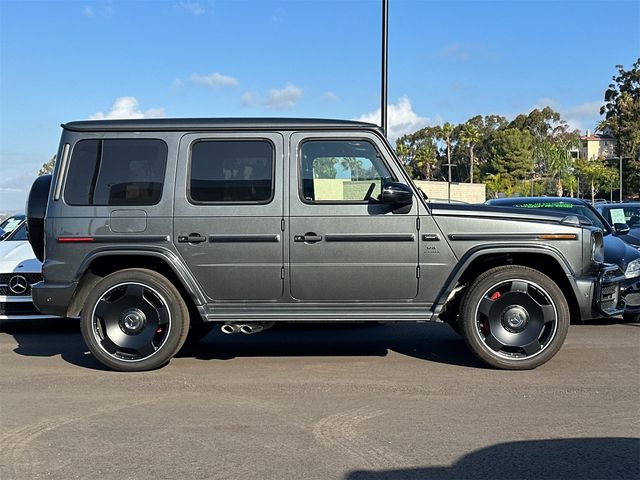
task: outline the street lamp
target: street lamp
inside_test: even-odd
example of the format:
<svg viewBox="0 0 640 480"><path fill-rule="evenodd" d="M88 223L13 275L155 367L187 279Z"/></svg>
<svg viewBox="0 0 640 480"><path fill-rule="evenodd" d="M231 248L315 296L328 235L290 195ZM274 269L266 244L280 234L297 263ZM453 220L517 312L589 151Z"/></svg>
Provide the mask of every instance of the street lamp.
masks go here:
<svg viewBox="0 0 640 480"><path fill-rule="evenodd" d="M381 126L384 136L387 137L387 103L388 61L388 0L382 0L382 33L381 78Z"/></svg>
<svg viewBox="0 0 640 480"><path fill-rule="evenodd" d="M453 167L457 167L457 164L449 163L443 163L442 166L444 166L448 167L448 182L447 180L448 188L448 202L450 205L451 197L451 168Z"/></svg>

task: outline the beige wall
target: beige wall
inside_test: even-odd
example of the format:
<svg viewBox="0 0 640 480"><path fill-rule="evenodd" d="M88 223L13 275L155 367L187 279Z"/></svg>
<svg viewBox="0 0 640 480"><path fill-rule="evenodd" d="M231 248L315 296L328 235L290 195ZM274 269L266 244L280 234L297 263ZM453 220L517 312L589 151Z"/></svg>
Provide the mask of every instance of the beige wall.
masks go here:
<svg viewBox="0 0 640 480"><path fill-rule="evenodd" d="M370 185L371 181L361 181L353 182L347 179L314 179L314 187L316 198L324 200L361 200L366 193ZM486 188L485 184L477 183L472 184L466 183L451 183L451 199L471 203L484 203L486 199ZM415 184L425 192L429 198L443 200L447 200L447 182L423 181L415 181ZM380 186L377 185L373 195L375 198L380 192Z"/></svg>
<svg viewBox="0 0 640 480"><path fill-rule="evenodd" d="M592 160L599 157L607 159L611 158L615 156L615 152L616 140L611 139L597 140L590 139L588 140L581 140L580 157L584 159Z"/></svg>
<svg viewBox="0 0 640 480"><path fill-rule="evenodd" d="M451 199L471 203L484 203L486 200L486 185L481 183L476 183L472 184L466 183L451 183ZM418 187L422 189L429 198L434 199L446 200L448 197L447 182L425 181L413 181Z"/></svg>

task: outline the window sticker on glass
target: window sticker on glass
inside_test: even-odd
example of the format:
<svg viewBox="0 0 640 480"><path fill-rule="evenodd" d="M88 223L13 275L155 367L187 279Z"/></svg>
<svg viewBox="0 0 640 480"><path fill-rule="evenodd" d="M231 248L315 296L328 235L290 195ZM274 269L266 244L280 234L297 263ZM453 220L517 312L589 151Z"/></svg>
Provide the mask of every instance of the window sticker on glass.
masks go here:
<svg viewBox="0 0 640 480"><path fill-rule="evenodd" d="M22 220L20 219L9 219L4 227L2 227L5 232L8 233L12 231L19 225Z"/></svg>
<svg viewBox="0 0 640 480"><path fill-rule="evenodd" d="M624 210L625 209L611 209L610 211L610 215L612 224L619 223L625 223L627 222L625 217Z"/></svg>

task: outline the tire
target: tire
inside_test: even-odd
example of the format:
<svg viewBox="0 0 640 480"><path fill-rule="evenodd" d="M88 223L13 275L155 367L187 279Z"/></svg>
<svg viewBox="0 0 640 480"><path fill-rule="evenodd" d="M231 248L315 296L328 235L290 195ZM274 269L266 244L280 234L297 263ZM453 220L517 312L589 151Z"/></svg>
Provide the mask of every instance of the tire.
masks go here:
<svg viewBox="0 0 640 480"><path fill-rule="evenodd" d="M129 372L152 370L167 364L183 345L189 331L189 312L184 300L176 288L162 275L154 271L143 269L127 269L109 275L98 282L86 299L81 316L81 333L86 344L93 356L104 365L114 370Z"/></svg>
<svg viewBox="0 0 640 480"><path fill-rule="evenodd" d="M44 261L45 239L44 222L52 180L52 176L49 174L38 177L34 182L29 193L26 210L27 216L27 229L28 239L36 257L40 262Z"/></svg>
<svg viewBox="0 0 640 480"><path fill-rule="evenodd" d="M477 357L492 367L511 370L524 370L536 368L549 360L558 352L565 340L570 322L570 314L567 302L562 292L556 283L544 274L531 268L520 266L502 266L490 270L479 276L466 291L461 302L459 322L462 335L468 347Z"/></svg>
<svg viewBox="0 0 640 480"><path fill-rule="evenodd" d="M639 323L640 321L640 314L631 314L625 313L627 314L623 314L623 320L628 323Z"/></svg>

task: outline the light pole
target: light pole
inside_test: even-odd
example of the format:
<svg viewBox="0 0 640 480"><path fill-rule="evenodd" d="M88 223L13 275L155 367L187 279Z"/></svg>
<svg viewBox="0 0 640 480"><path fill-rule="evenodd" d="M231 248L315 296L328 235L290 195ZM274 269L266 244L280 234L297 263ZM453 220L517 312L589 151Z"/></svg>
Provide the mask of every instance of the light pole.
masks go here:
<svg viewBox="0 0 640 480"><path fill-rule="evenodd" d="M457 164L449 163L443 163L442 166L447 166L448 168L448 182L447 180L448 188L448 202L450 205L451 197L451 168L453 167L457 167Z"/></svg>
<svg viewBox="0 0 640 480"><path fill-rule="evenodd" d="M382 70L381 75L381 126L384 136L387 137L387 94L388 50L388 0L382 0L382 59L381 66Z"/></svg>
<svg viewBox="0 0 640 480"><path fill-rule="evenodd" d="M622 169L622 156L619 157L620 162L619 163L619 175L620 199L620 203L624 202L623 201L623 188Z"/></svg>

